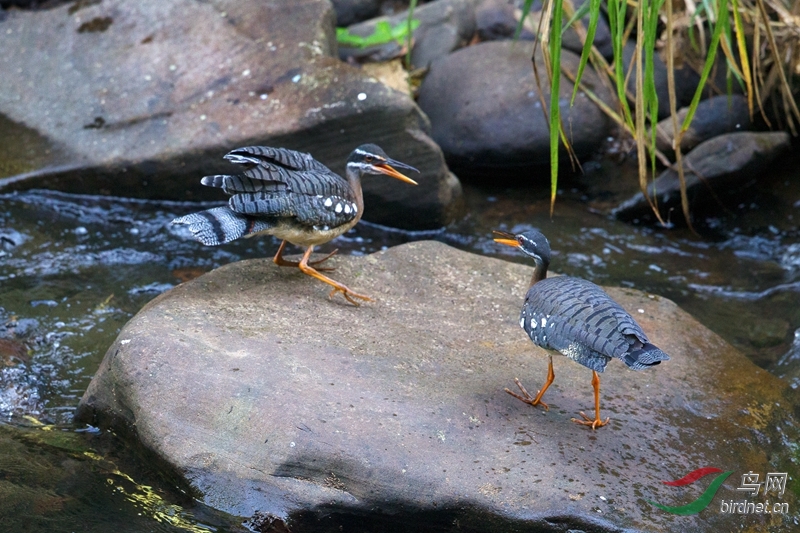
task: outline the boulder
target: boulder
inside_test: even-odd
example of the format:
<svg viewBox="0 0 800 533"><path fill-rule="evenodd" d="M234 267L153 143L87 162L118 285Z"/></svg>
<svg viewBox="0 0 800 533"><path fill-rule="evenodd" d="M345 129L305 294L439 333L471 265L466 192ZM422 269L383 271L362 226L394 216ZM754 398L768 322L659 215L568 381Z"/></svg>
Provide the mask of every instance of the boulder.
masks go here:
<svg viewBox="0 0 800 533"><path fill-rule="evenodd" d="M699 144L718 135L740 131L746 131L750 129L751 121L746 97L738 94L732 95L718 95L699 102L694 116L689 128L684 134L681 140L681 148L685 154ZM657 131L656 144L659 150L669 155L674 153L672 146L674 137L671 117L667 117L657 124ZM677 112L677 122L680 127L688 113L689 107L684 107Z"/></svg>
<svg viewBox="0 0 800 533"><path fill-rule="evenodd" d="M381 4L381 0L331 0L336 14L336 26L347 26L377 16L380 11Z"/></svg>
<svg viewBox="0 0 800 533"><path fill-rule="evenodd" d="M478 0L437 0L420 6L414 10L413 18L419 20L419 25L414 32L411 62L414 67L421 68L428 67L433 61L450 53L466 45L475 34L475 5ZM388 43L361 48L339 46L339 57L345 61L381 61L399 57L405 53L406 42L393 41ZM371 35L375 32L376 25L380 22L387 22L393 27L407 22L408 14L407 10L392 16L377 18L347 27L350 33L363 37Z"/></svg>
<svg viewBox="0 0 800 533"><path fill-rule="evenodd" d="M351 150L366 141L381 145L391 156L420 168L419 187L412 188L387 180L366 180L366 220L411 229L439 228L453 219L460 192L459 184L449 172L439 149L428 137L428 121L408 96L390 89L358 70L337 60L333 10L327 0L276 2L220 0L199 3L190 0L129 2L121 0L64 4L47 10L9 12L0 32L0 49L16 51L0 56L0 113L48 138L69 156L64 165L39 169L0 181L1 190L37 187L73 192L190 200L223 200L217 191L199 185L200 176L231 170L221 157L233 148L255 144L281 146L309 152L340 173Z"/></svg>
<svg viewBox="0 0 800 533"><path fill-rule="evenodd" d="M478 36L481 41L503 40L512 38L513 37L519 22L515 15L515 8L508 0L482 0L476 7L475 13L476 19L476 31ZM519 37L526 40L532 40L535 36L526 28L524 28Z"/></svg>
<svg viewBox="0 0 800 533"><path fill-rule="evenodd" d="M786 151L790 145L789 135L785 132L736 132L718 136L700 144L684 157L685 182L690 205L700 206L715 198L738 193L751 180L765 171L773 160ZM665 220L671 210L681 211L680 181L677 170L667 169L652 182L648 189L650 196L658 194L658 207ZM611 211L619 219L627 221L653 216L647 200L642 193L638 192Z"/></svg>
<svg viewBox="0 0 800 533"><path fill-rule="evenodd" d="M530 42L491 41L464 48L434 63L420 88L418 103L431 120L433 137L442 148L449 162L461 169L548 166L550 148L549 125L542 108L531 60L533 46ZM563 121L569 139L579 157L586 156L598 148L608 134L609 121L603 112L580 90L573 108L569 106L573 86L567 77L562 75L559 94ZM587 67L583 75L583 83L603 97L607 91L593 70ZM563 50L561 66L575 73L579 62L578 55ZM538 50L536 64L543 83L547 84L543 58ZM544 93L545 102L549 101L549 90Z"/></svg>
<svg viewBox="0 0 800 533"><path fill-rule="evenodd" d="M653 341L673 358L649 371L633 372L613 360L601 378L602 409L611 424L595 431L570 422L570 417L593 408L591 372L561 356L555 356L555 382L546 395L549 412L523 403L502 391L518 376L533 392L544 381L547 353L533 345L518 325L519 312L533 268L475 255L434 242L415 242L367 256L333 257L334 278L377 299L356 309L339 297L327 301L328 287L292 269L275 267L269 260L250 260L227 265L159 295L123 328L82 399L76 418L134 439L211 506L266 526L333 531L356 520L365 530L554 531L759 531L791 525L791 516L719 513L721 501L747 499L736 487L746 472L788 472L792 484L798 475L790 442L798 441L797 403L787 384L756 366L670 301L629 289L607 289L636 318ZM709 485L710 477L683 488L663 485L703 466L733 472L707 510L691 516L670 515L647 501L676 507L695 500ZM797 508L794 490L767 498Z"/></svg>

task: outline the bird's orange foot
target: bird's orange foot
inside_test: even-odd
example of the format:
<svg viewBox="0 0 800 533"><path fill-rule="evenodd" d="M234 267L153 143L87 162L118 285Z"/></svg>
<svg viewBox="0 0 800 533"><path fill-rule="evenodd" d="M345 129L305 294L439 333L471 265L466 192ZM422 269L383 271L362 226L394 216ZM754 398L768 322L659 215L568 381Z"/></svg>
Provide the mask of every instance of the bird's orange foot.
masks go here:
<svg viewBox="0 0 800 533"><path fill-rule="evenodd" d="M311 261L307 264L314 266L318 265L328 260L338 252L338 249L334 249L334 250L322 258L315 261ZM328 267L324 268L317 268L317 270L332 271L336 269L332 267Z"/></svg>
<svg viewBox="0 0 800 533"><path fill-rule="evenodd" d="M299 267L299 262L286 260L281 256L276 256L272 261L279 266L295 267ZM329 259L338 252L338 248L320 259L315 261L310 261L306 264L314 266L321 264ZM333 267L316 267L315 269L318 271L333 271L336 269Z"/></svg>
<svg viewBox="0 0 800 533"><path fill-rule="evenodd" d="M593 419L587 416L583 411L579 413L584 420L580 420L576 418L572 418L571 420L576 423L582 425L590 426L593 430L599 427L605 426L609 421L611 417L606 417L605 421L601 420L598 415L595 419Z"/></svg>
<svg viewBox="0 0 800 533"><path fill-rule="evenodd" d="M515 382L518 387L522 393L521 395L512 391L505 387L504 391L513 396L523 402L533 406L541 405L546 409L544 410L549 410L549 406L545 402L541 401L541 396L540 392L537 392L537 397L534 398L526 389L522 384L518 378L515 378Z"/></svg>
<svg viewBox="0 0 800 533"><path fill-rule="evenodd" d="M357 307L359 307L361 303L354 299L355 298L370 302L374 302L374 299L364 295L354 292L346 287L342 286L336 286L329 294L329 299L332 299L337 292L341 292L347 301L348 301Z"/></svg>

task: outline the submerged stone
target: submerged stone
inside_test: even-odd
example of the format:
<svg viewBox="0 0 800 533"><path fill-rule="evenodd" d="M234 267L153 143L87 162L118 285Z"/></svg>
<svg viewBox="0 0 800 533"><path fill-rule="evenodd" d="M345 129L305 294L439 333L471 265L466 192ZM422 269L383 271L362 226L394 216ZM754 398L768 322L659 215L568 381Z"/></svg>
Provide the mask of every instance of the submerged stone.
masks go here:
<svg viewBox="0 0 800 533"><path fill-rule="evenodd" d="M133 438L187 483L205 503L254 522L336 529L344 516L407 531L423 525L471 531L664 530L720 531L743 527L756 532L791 524L792 516L720 514L720 501L747 497L736 489L744 473L790 472L790 484L796 483L795 452L784 443L797 441L796 400L785 383L762 370L667 299L628 289L607 290L640 323L652 341L673 359L649 371L633 372L613 360L601 378L602 415L611 417L610 425L594 431L569 421L580 411L593 409L591 371L556 355L554 383L545 396L550 411L524 404L502 391L518 376L533 392L544 382L547 354L533 345L517 323L532 268L466 253L436 242L415 242L363 257L334 257L325 265L337 267L332 277L377 300L357 308L340 299L326 300L329 288L292 268L278 268L268 260L249 260L225 266L158 296L122 329L81 401L78 418ZM707 465L733 472L709 507L695 516L676 516L648 502L680 507L698 497L710 485L710 477L682 489L663 484ZM794 490L787 490L778 500L796 509Z"/></svg>

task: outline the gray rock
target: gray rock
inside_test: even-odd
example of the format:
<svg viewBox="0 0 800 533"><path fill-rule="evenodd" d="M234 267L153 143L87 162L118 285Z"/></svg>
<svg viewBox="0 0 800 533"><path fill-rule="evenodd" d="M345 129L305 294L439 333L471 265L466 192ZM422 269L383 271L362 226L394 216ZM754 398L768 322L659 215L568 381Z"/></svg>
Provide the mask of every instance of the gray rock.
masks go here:
<svg viewBox="0 0 800 533"><path fill-rule="evenodd" d="M735 94L730 96L726 95L719 95L701 101L698 105L690 127L683 136L681 142L681 147L684 153L689 151L699 144L713 137L727 133L750 130L751 122L746 96ZM673 154L672 146L674 137L671 117L667 117L657 124L656 146L667 155ZM688 113L689 107L683 107L677 114L677 122L680 127Z"/></svg>
<svg viewBox="0 0 800 533"><path fill-rule="evenodd" d="M790 142L788 132L738 132L718 136L700 144L684 157L686 189L691 205L699 205L713 198L712 192L719 197L726 193L737 192L748 181L763 172L774 159L789 148ZM657 193L659 210L666 219L670 209L677 209L680 213L680 185L677 171L668 168L653 182L648 190L650 195ZM618 206L611 213L619 219L628 221L641 217L650 216L652 212L643 194L639 192Z"/></svg>
<svg viewBox="0 0 800 533"><path fill-rule="evenodd" d="M411 56L412 65L419 68L429 66L433 61L450 53L466 45L475 33L475 17L474 6L478 0L437 0L426 4L418 6L414 13L414 18L419 20L420 24L414 32L413 46ZM392 42L387 44L368 47L362 49L340 46L339 55L342 60L368 61L380 61L397 57L404 53L405 43ZM351 26L347 29L355 35L366 36L373 34L377 23L381 21L387 21L393 26L404 23L409 13L405 11L389 17L381 17Z"/></svg>
<svg viewBox="0 0 800 533"><path fill-rule="evenodd" d="M654 343L668 352L673 359L649 371L631 372L613 361L602 377L602 407L612 423L596 431L569 422L573 415L593 407L590 371L558 355L555 361L555 382L546 395L551 410L535 409L502 392L517 376L533 390L544 380L548 358L518 328L519 312L532 268L459 251L439 243L419 241L365 257L333 257L336 279L377 298L357 309L340 300L326 301L328 288L294 270L275 267L268 259L232 263L158 296L123 328L80 403L78 420L108 427L137 440L208 504L238 516L255 516L300 530L304 524L334 530L342 516L357 516L361 524L392 524L391 530L431 529L478 531L668 531L677 519L646 501L679 506L701 494L710 478L687 490L663 485L699 467L714 466L734 472L711 507L699 515L680 517L680 529L709 532L790 527L792 516L737 515L718 513L720 498L744 497L734 491L745 472L796 472L788 442L798 440L797 401L786 384L757 367L669 300L631 290L609 288L609 293L636 317ZM798 498L788 489L781 499L795 510Z"/></svg>
<svg viewBox="0 0 800 533"><path fill-rule="evenodd" d="M348 26L368 19L377 16L380 11L381 0L331 0L336 14L336 22L337 26Z"/></svg>
<svg viewBox="0 0 800 533"><path fill-rule="evenodd" d="M532 44L524 42L494 41L477 44L458 51L434 63L420 88L418 103L431 120L433 137L442 148L451 164L461 167L478 168L549 166L549 125L542 110L531 62ZM561 77L560 96L562 116L569 137L578 156L582 157L596 149L607 135L609 124L607 117L595 106L583 92L579 92L573 108L569 106L573 86L565 75ZM602 96L606 90L592 69L584 70L583 82ZM574 53L562 51L562 67L576 73L579 59ZM540 51L536 56L541 79L546 80L546 72Z"/></svg>
<svg viewBox="0 0 800 533"><path fill-rule="evenodd" d="M475 11L476 19L476 32L481 41L504 40L512 38L515 32L519 22L515 15L515 7L507 0L482 0L477 6ZM524 27L519 37L519 39L532 40L535 36Z"/></svg>
<svg viewBox="0 0 800 533"><path fill-rule="evenodd" d="M233 148L254 144L281 146L309 152L339 172L352 148L368 141L381 145L391 156L418 167L422 173L412 194L390 180L367 180L364 185L369 199L364 218L378 223L414 229L441 227L451 221L460 191L457 181L449 174L440 151L427 135L428 123L412 100L337 60L332 8L326 0L276 2L219 0L198 3L190 0L128 2L121 0L106 0L73 10L73 3L43 11L10 11L0 34L0 50L15 50L15 54L0 54L0 114L36 130L69 153L68 165L45 168L0 182L0 189L46 187L71 192L179 199L220 199L218 192L199 185L199 177L231 169L221 157Z"/></svg>

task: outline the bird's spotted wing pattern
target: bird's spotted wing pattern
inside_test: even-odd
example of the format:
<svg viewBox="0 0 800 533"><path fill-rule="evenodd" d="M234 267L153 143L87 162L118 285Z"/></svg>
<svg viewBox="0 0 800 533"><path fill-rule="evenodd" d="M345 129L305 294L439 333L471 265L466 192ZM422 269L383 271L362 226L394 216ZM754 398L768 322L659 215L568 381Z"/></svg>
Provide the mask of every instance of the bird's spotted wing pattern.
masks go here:
<svg viewBox="0 0 800 533"><path fill-rule="evenodd" d="M235 212L254 217L293 217L299 224L322 229L344 225L359 215L355 196L345 179L331 171L308 154L291 150L255 146L237 149L225 156L230 162L246 165L244 172L238 175L218 175L203 177L203 185L221 188L231 196L229 207Z"/></svg>
<svg viewBox="0 0 800 533"><path fill-rule="evenodd" d="M602 372L611 356L625 361L631 350L648 344L648 339L642 329L625 310L596 285L585 280L564 276L559 276L540 281L532 286L527 295L520 322L534 343L544 348L557 350L587 367Z"/></svg>

